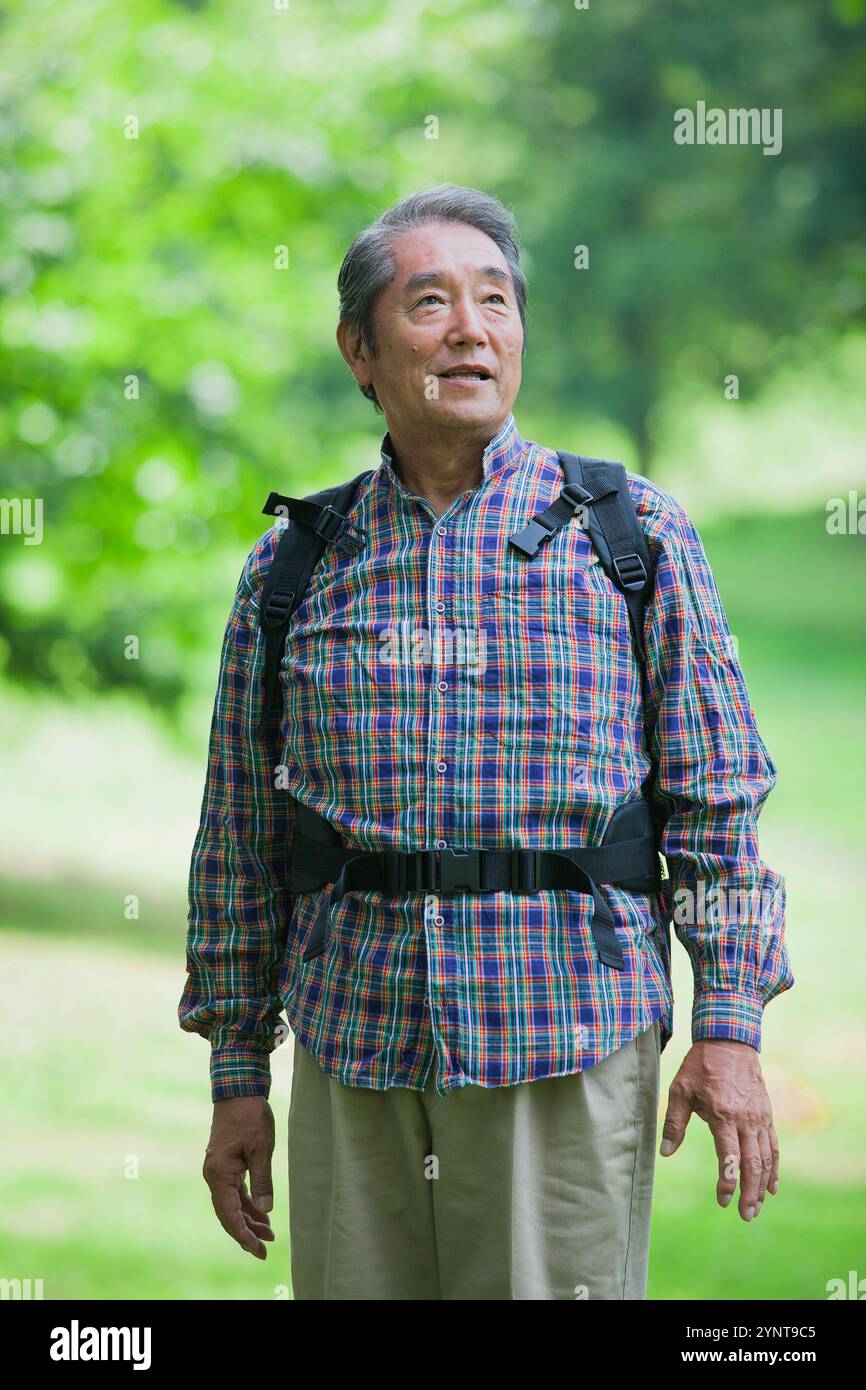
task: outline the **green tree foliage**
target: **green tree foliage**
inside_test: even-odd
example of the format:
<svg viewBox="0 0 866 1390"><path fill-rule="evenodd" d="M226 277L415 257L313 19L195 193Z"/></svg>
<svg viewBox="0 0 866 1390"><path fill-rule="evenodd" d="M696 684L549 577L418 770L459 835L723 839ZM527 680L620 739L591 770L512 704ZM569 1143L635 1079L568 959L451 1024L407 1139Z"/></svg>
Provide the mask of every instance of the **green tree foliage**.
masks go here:
<svg viewBox="0 0 866 1390"><path fill-rule="evenodd" d="M630 0L578 10L564 3L379 0L259 5L34 0L3 19L4 72L0 116L6 147L0 232L1 496L44 499L44 542L27 547L19 535L0 536L0 622L8 677L67 689L133 687L167 710L186 689L211 689L215 642L246 550L265 525L257 513L269 488L305 492L371 465L382 421L354 388L334 342L337 267L356 230L404 192L445 181L481 185L514 207L524 238L530 282L530 335L523 399L564 413L585 410L628 431L639 467L650 470L654 427L671 393L691 381L720 390L729 371L765 385L779 364L842 328L863 306L862 181L855 177L863 109L864 0L700 6L696 0ZM696 104L784 109L784 152L769 158L756 148L676 146L673 111ZM589 247L590 271L574 269L574 246ZM127 636L141 638L141 661L125 659Z"/></svg>

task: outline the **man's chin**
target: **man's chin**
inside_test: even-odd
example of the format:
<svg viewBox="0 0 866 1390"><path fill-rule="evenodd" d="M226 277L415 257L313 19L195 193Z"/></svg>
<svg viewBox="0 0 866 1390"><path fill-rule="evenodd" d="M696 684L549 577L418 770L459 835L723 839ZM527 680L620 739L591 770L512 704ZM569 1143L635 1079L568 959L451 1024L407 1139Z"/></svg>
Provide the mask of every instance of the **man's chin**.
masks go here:
<svg viewBox="0 0 866 1390"><path fill-rule="evenodd" d="M440 394L438 398L429 400L427 404L430 419L441 423L448 421L457 424L463 422L476 424L501 418L502 406L497 393L483 389L466 393L457 399L457 393L446 391Z"/></svg>

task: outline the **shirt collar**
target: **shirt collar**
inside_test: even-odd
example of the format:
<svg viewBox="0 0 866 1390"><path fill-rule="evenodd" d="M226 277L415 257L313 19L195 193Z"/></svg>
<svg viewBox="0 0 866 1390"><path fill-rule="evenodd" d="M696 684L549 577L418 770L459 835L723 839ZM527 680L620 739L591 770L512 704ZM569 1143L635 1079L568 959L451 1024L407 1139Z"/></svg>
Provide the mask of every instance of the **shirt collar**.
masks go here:
<svg viewBox="0 0 866 1390"><path fill-rule="evenodd" d="M490 439L483 452L482 461L483 483L492 476L520 463L525 447L525 442L517 426L513 413L510 413L499 429ZM393 464L392 446L389 434L387 430L382 439L380 447L381 468L402 491L406 490L395 470Z"/></svg>

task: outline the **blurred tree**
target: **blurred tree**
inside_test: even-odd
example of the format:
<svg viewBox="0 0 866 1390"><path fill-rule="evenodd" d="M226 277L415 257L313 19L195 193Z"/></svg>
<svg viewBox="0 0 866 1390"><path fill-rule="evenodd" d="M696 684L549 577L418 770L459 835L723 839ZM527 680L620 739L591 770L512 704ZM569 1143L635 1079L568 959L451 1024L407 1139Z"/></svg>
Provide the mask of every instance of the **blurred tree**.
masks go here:
<svg viewBox="0 0 866 1390"><path fill-rule="evenodd" d="M820 336L861 321L866 300L866 250L862 237L866 188L862 174L862 130L866 68L866 5L858 0L821 7L796 3L735 4L711 8L686 0L649 6L628 1L560 19L548 43L529 45L508 101L532 149L532 199L524 200L521 221L533 255L533 353L526 384L625 424L634 444L638 471L651 473L654 427L670 395L692 381L722 395L727 374L737 374L743 394L754 396L797 354L819 351ZM674 111L706 107L782 110L782 149L766 156L760 147L675 144ZM588 247L590 269L570 271L576 246Z"/></svg>
<svg viewBox="0 0 866 1390"><path fill-rule="evenodd" d="M337 267L355 231L403 193L447 180L484 187L515 207L530 275L530 341L521 401L626 427L641 471L651 469L654 430L670 395L692 381L720 389L726 373L740 373L754 393L792 353L862 314L864 279L860 153L865 35L863 0L839 0L822 10L798 0L704 10L695 0L627 0L582 11L537 0L503 5L465 0L348 0L239 12L230 4L33 2L3 18L6 79L0 93L0 123L7 142L0 229L1 496L44 498L44 542L0 536L0 647L9 677L68 689L131 687L168 710L185 690L212 691L216 641L246 549L265 524L258 511L269 488L308 491L371 465L383 421L358 394L334 345ZM673 143L673 111L703 98L709 105L783 108L783 154L765 157L758 147L684 147ZM590 270L574 269L574 247L589 247ZM128 636L140 638L141 660L128 660Z"/></svg>

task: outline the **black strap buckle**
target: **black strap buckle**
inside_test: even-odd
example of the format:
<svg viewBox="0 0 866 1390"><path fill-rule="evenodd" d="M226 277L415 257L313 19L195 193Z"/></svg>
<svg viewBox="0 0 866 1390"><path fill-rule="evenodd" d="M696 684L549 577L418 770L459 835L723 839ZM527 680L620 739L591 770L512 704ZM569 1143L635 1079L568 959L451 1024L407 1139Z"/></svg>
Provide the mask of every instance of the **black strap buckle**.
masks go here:
<svg viewBox="0 0 866 1390"><path fill-rule="evenodd" d="M295 597L295 591L276 587L270 594L267 601L261 617L262 624L267 627L277 627L286 622L290 614Z"/></svg>
<svg viewBox="0 0 866 1390"><path fill-rule="evenodd" d="M576 511L579 506L586 505L596 500L592 493L578 483L568 483L562 489L559 496Z"/></svg>
<svg viewBox="0 0 866 1390"><path fill-rule="evenodd" d="M468 892L479 891L481 887L479 850L468 850L441 849L439 855L438 888L443 893Z"/></svg>
<svg viewBox="0 0 866 1390"><path fill-rule="evenodd" d="M382 880L384 893L395 896L411 892L433 893L439 891L440 879L438 863L438 851L382 851L383 871Z"/></svg>
<svg viewBox="0 0 866 1390"><path fill-rule="evenodd" d="M510 864L510 886L513 892L532 893L538 891L538 884L540 880L540 852L536 850L517 849L512 852Z"/></svg>
<svg viewBox="0 0 866 1390"><path fill-rule="evenodd" d="M384 851L383 856L383 891L389 895L398 895L407 892L407 854L395 851Z"/></svg>
<svg viewBox="0 0 866 1390"><path fill-rule="evenodd" d="M613 563L622 585L629 590L640 589L647 584L647 573L643 561L636 553L632 552L614 559Z"/></svg>
<svg viewBox="0 0 866 1390"><path fill-rule="evenodd" d="M347 520L347 516L338 512L332 505L328 504L321 508L319 517L313 528L314 532L327 542L334 540L339 533L342 526Z"/></svg>
<svg viewBox="0 0 866 1390"><path fill-rule="evenodd" d="M557 528L542 521L538 516L530 520L526 527L509 537L509 544L521 552L530 557L535 555L541 543L554 534Z"/></svg>

